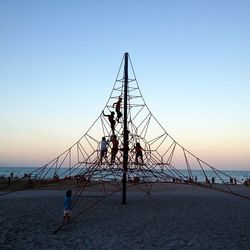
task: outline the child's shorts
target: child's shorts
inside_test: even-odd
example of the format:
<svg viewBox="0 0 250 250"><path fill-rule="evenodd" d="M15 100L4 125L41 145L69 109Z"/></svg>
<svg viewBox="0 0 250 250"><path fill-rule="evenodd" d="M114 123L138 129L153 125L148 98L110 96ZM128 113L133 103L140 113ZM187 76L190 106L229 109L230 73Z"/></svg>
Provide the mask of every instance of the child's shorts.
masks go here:
<svg viewBox="0 0 250 250"><path fill-rule="evenodd" d="M71 216L71 211L67 209L64 209L64 216Z"/></svg>

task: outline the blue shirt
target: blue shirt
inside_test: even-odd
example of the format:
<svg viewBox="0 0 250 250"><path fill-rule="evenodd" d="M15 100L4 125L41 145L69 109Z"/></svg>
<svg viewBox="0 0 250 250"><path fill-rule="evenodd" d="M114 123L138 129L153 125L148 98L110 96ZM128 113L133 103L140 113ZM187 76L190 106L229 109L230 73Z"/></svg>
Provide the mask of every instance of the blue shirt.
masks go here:
<svg viewBox="0 0 250 250"><path fill-rule="evenodd" d="M107 150L108 142L109 141L103 140L101 142L101 151L106 151Z"/></svg>
<svg viewBox="0 0 250 250"><path fill-rule="evenodd" d="M64 208L65 210L69 210L71 206L71 197L69 197L65 196L64 203Z"/></svg>

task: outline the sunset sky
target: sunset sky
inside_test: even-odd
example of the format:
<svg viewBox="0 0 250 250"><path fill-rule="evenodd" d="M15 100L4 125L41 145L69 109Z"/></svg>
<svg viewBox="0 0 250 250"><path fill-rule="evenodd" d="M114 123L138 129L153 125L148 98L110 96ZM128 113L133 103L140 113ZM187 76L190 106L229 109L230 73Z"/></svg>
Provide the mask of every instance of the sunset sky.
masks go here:
<svg viewBox="0 0 250 250"><path fill-rule="evenodd" d="M250 170L250 0L161 0L151 1L147 0L107 1L88 0L84 1L45 0L41 1L23 0L0 0L0 7L0 151L0 166L41 166L69 147L84 134L100 114L106 103L112 89L124 52L129 52L143 97L154 115L171 136L186 148L216 168L227 169Z"/></svg>

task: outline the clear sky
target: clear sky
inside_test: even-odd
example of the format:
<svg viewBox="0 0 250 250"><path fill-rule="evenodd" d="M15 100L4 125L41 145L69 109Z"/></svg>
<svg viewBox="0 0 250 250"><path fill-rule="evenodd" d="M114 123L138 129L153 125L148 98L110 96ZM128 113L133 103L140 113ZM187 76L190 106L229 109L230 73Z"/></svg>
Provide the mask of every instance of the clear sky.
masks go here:
<svg viewBox="0 0 250 250"><path fill-rule="evenodd" d="M30 0L0 0L0 166L41 166L66 149L84 134L101 112L110 94L124 52L129 52L143 96L152 112L168 133L189 150L215 167L221 169L237 169L250 170L250 0L141 0L111 1L83 0L79 1L49 0L34 1Z"/></svg>

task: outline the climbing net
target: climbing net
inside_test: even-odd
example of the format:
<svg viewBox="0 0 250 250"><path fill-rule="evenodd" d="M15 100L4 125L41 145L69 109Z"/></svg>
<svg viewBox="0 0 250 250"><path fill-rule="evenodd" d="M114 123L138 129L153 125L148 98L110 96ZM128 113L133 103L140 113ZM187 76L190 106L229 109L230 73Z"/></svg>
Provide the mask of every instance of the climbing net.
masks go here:
<svg viewBox="0 0 250 250"><path fill-rule="evenodd" d="M213 167L192 153L177 142L161 125L153 115L147 105L141 93L130 58L129 59L129 70L131 77L128 79L127 128L129 148L127 176L128 180L128 184L143 187L148 194L151 190L152 186L156 183L171 182L196 185L242 196L249 198L249 194L242 194L237 192L229 183L240 184L244 184L231 176ZM49 179L75 179L79 184L79 179L94 180L103 185L110 184L120 189L123 171L123 153L124 149L123 140L124 133L123 114L124 76L123 72L124 58L123 58L112 90L109 98L102 112L87 132L72 146L57 157L39 169L33 172L32 175L35 182L40 183ZM103 136L108 143L107 152L102 157L100 147ZM85 189L86 183L82 186L76 185L76 190L80 193ZM138 153L134 147L139 143L143 151ZM114 136L118 145L118 151L114 150L115 145Z"/></svg>
<svg viewBox="0 0 250 250"><path fill-rule="evenodd" d="M231 176L213 167L192 153L180 144L164 129L151 112L146 103L141 93L130 58L129 59L129 68L130 76L128 80L127 127L129 152L128 157L127 179L128 187L135 186L150 194L152 188L155 183L163 183L167 182L200 186L241 196L250 199L249 190L247 186L245 192L241 192L230 183L243 184L243 183ZM124 62L123 58L114 84L110 95L107 102L99 116L88 130L76 143L45 165L30 173L29 177L33 185L40 185L62 181L71 181L75 190L74 200L73 204L75 205L81 194L86 188L92 185L101 185L106 195L108 190L107 186L111 186L113 191L117 191L121 190L121 182L123 175L123 157L124 147L123 143L124 131L123 115L124 77L123 68ZM106 154L101 155L101 141L104 136L108 144ZM139 142L141 150L135 151ZM118 150L115 150L116 145Z"/></svg>

